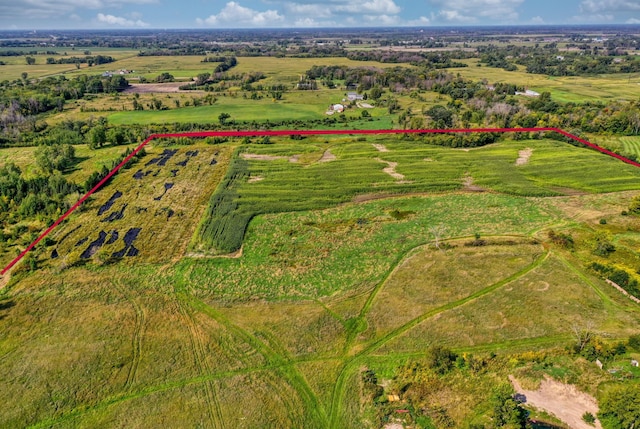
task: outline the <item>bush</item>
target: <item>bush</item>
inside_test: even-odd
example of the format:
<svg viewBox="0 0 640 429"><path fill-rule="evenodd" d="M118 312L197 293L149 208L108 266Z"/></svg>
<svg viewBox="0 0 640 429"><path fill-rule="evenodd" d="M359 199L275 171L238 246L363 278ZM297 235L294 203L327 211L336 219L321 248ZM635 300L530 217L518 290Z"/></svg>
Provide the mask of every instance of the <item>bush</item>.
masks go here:
<svg viewBox="0 0 640 429"><path fill-rule="evenodd" d="M582 417L583 421L590 425L595 426L595 422L596 420L595 416L591 413L589 412L585 412Z"/></svg>

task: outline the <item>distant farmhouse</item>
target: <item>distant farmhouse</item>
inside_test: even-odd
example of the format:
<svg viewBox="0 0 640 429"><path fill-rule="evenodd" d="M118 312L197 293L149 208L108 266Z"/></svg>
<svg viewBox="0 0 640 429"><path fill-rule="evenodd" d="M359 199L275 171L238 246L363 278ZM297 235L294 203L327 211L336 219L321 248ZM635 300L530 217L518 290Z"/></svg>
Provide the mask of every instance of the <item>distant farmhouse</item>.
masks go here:
<svg viewBox="0 0 640 429"><path fill-rule="evenodd" d="M348 92L347 95L347 99L350 101L356 101L363 100L364 98L364 96L355 92Z"/></svg>

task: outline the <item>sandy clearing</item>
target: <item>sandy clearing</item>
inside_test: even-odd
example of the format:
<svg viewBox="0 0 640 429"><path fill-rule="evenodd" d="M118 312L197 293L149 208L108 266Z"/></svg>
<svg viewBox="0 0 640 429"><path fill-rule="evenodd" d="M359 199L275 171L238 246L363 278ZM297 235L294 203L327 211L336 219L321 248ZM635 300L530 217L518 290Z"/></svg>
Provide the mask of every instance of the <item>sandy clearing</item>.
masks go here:
<svg viewBox="0 0 640 429"><path fill-rule="evenodd" d="M359 108L363 108L368 109L374 108L374 106L368 103L360 102L358 102L357 105Z"/></svg>
<svg viewBox="0 0 640 429"><path fill-rule="evenodd" d="M295 163L299 162L300 156L301 155L294 155L289 158L289 162L294 163Z"/></svg>
<svg viewBox="0 0 640 429"><path fill-rule="evenodd" d="M123 91L125 93L138 93L142 94L147 93L168 93L187 92L191 93L196 92L205 92L203 91L195 90L184 91L179 89L179 87L187 84L190 82L170 82L166 83L131 84L128 88Z"/></svg>
<svg viewBox="0 0 640 429"><path fill-rule="evenodd" d="M380 152L389 152L385 145L381 144L372 144L372 146Z"/></svg>
<svg viewBox="0 0 640 429"><path fill-rule="evenodd" d="M533 149L529 148L525 148L527 149L520 150L518 159L516 161L515 165L518 166L524 165L528 163L530 158L531 157L533 153Z"/></svg>
<svg viewBox="0 0 640 429"><path fill-rule="evenodd" d="M318 161L321 162L328 162L333 161L337 159L338 158L327 149L323 154L322 158Z"/></svg>
<svg viewBox="0 0 640 429"><path fill-rule="evenodd" d="M386 161L379 158L376 158L377 162L385 163L389 166L385 168L384 167L383 172L384 172L397 180L404 180L405 176L401 174L396 172L396 168L398 164L397 162Z"/></svg>
<svg viewBox="0 0 640 429"><path fill-rule="evenodd" d="M398 423L388 423L382 428L385 429L404 429L404 427L402 424Z"/></svg>
<svg viewBox="0 0 640 429"><path fill-rule="evenodd" d="M561 383L547 377L542 381L539 389L535 391L525 390L513 376L509 376L510 381L518 394L524 396L524 404L543 410L553 415L568 425L573 429L593 429L593 427L582 420L582 415L586 412L590 412L595 416L599 410L595 398L583 392L580 392L575 386ZM595 428L602 429L600 422L596 421Z"/></svg>

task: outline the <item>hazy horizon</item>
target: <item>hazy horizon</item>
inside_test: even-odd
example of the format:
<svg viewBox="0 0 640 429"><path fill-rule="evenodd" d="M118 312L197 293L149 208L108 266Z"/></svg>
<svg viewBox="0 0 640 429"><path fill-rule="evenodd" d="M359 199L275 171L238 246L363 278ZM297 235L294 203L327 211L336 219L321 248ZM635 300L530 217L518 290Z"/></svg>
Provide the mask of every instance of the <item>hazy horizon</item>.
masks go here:
<svg viewBox="0 0 640 429"><path fill-rule="evenodd" d="M181 2L162 0L29 0L28 4L10 3L0 4L0 30L66 30L131 29L214 29L303 28L410 27L565 25L583 25L640 24L640 1L632 0L568 0L561 2L545 0L424 0L419 2L406 0L260 0L216 1L199 0L188 5Z"/></svg>

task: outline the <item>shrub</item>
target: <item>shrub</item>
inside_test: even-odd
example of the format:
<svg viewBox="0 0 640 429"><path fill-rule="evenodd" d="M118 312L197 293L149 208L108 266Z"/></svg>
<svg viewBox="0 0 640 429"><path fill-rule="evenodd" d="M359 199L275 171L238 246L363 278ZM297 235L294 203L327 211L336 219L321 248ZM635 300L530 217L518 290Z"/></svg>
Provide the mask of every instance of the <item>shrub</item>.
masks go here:
<svg viewBox="0 0 640 429"><path fill-rule="evenodd" d="M596 420L595 416L591 413L589 412L585 412L582 417L583 421L590 425L595 426L595 422Z"/></svg>

